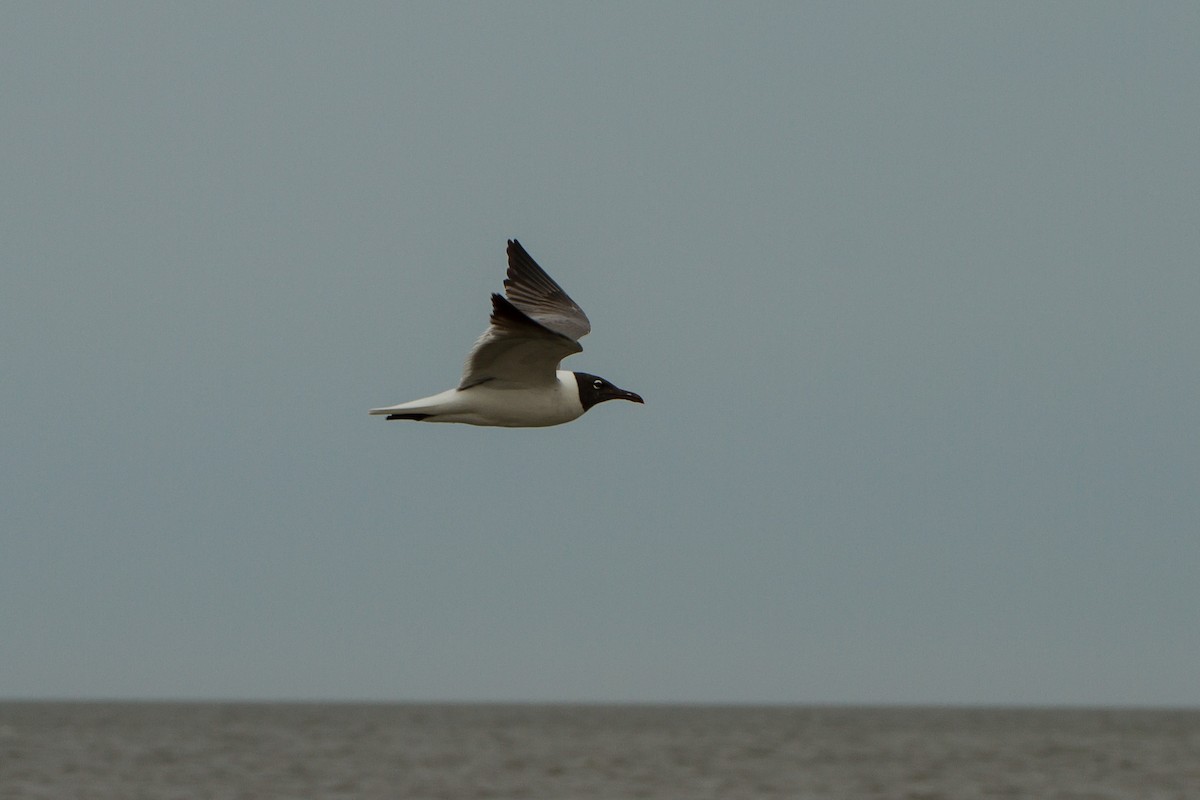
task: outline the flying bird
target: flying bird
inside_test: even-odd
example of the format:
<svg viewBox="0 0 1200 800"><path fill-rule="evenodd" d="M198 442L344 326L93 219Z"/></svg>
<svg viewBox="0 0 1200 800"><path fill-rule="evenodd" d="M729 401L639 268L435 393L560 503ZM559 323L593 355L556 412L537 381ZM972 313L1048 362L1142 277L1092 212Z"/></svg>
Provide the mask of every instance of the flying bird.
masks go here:
<svg viewBox="0 0 1200 800"><path fill-rule="evenodd" d="M414 420L430 422L455 422L482 426L543 427L572 421L600 402L621 399L643 404L642 396L619 388L595 374L558 370L562 358L583 351L577 340L592 330L586 314L514 239L507 242L508 268L504 286L506 296L493 294L489 328L478 338L468 356L461 381L457 387L426 398L370 410L371 415L386 415L387 420Z"/></svg>

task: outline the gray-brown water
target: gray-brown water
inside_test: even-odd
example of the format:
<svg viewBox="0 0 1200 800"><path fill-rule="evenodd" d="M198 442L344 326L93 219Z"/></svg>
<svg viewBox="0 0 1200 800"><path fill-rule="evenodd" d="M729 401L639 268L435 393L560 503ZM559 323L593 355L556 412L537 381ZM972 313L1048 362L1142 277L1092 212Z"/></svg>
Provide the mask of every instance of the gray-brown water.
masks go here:
<svg viewBox="0 0 1200 800"><path fill-rule="evenodd" d="M0 798L56 800L238 798L551 798L566 800L590 798L721 798L909 798L916 800L987 798L1194 800L1200 797L1200 711L928 709L914 708L788 708L643 706L36 703L0 703Z"/></svg>

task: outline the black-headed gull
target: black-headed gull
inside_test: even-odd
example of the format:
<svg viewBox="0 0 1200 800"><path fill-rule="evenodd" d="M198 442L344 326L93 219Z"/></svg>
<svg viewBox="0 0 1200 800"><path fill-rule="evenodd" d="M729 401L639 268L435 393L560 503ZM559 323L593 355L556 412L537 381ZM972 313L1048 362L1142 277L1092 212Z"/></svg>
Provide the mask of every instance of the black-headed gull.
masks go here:
<svg viewBox="0 0 1200 800"><path fill-rule="evenodd" d="M551 426L574 420L602 401L621 399L643 404L640 395L621 389L593 374L558 370L562 358L583 351L577 340L590 331L590 322L581 308L547 275L516 240L509 240L507 250L509 264L504 286L507 297L493 293L490 324L471 349L459 387L419 400L370 410L371 415L386 415L387 420L417 420L431 422L453 422L484 426L533 427Z"/></svg>

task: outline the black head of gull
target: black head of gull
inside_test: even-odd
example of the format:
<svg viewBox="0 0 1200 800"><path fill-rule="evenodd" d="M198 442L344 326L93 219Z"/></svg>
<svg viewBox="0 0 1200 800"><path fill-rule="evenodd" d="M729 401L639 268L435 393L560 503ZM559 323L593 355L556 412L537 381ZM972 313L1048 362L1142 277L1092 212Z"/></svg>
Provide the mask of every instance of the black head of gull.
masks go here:
<svg viewBox="0 0 1200 800"><path fill-rule="evenodd" d="M578 388L580 402L585 412L598 403L610 400L626 400L638 403L644 403L643 397L633 392L621 389L603 378L588 373L573 372Z"/></svg>

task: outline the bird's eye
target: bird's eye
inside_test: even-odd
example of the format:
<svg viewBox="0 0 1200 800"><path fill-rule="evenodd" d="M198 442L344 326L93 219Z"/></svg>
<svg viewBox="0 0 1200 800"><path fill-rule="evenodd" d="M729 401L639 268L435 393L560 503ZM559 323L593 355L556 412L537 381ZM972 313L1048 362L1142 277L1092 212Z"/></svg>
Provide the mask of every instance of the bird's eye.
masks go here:
<svg viewBox="0 0 1200 800"><path fill-rule="evenodd" d="M604 386L604 381L600 379L593 380L593 387L598 390Z"/></svg>

